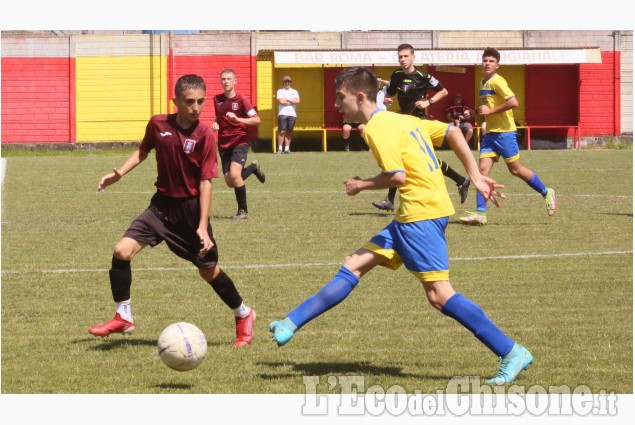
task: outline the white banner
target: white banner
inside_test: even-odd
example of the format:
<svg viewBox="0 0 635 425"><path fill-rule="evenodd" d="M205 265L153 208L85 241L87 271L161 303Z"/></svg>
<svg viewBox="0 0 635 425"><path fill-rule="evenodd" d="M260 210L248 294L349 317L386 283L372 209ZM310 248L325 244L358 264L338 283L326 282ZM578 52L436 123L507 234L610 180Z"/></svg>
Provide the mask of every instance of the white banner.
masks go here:
<svg viewBox="0 0 635 425"><path fill-rule="evenodd" d="M388 51L280 51L274 52L275 67L320 65L349 66L357 65L366 66L398 66L398 56L395 50ZM599 48L594 49L549 49L515 50L500 50L501 58L500 63L504 65L556 64L601 63L601 54ZM434 65L476 65L481 64L482 50L416 50L415 55L415 65L429 64Z"/></svg>

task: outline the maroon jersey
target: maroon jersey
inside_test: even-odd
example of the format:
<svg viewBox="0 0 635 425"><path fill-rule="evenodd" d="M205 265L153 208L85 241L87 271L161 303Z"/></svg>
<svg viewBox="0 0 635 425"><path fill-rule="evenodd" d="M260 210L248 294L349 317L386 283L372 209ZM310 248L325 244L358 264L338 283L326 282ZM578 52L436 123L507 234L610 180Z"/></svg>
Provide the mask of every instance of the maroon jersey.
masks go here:
<svg viewBox="0 0 635 425"><path fill-rule="evenodd" d="M226 116L226 112L233 112L238 118L248 118L258 115L248 99L240 94L236 94L233 98L227 98L223 92L214 97L214 104L216 120L219 125L218 145L220 150L226 150L240 145L249 143L247 125L230 120Z"/></svg>
<svg viewBox="0 0 635 425"><path fill-rule="evenodd" d="M152 149L156 149L157 173L157 180L155 184L157 192L172 198L185 198L199 196L200 181L218 177L218 173L215 136L211 129L200 121L194 122L189 129L181 129L176 122L176 114L164 115L154 115L147 124L145 135L140 145L140 150L149 153Z"/></svg>
<svg viewBox="0 0 635 425"><path fill-rule="evenodd" d="M469 109L469 107L464 103L460 104L462 105L453 105L449 106L446 110L447 114L448 112L453 120L459 119L459 115L463 115L464 111ZM466 121L471 121L473 117L472 117Z"/></svg>

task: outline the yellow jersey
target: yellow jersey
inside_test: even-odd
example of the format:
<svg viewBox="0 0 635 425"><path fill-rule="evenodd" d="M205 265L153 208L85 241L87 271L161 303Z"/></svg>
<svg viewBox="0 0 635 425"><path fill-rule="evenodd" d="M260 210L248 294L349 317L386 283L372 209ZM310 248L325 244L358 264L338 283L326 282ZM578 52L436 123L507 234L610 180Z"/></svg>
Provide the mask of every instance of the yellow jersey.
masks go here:
<svg viewBox="0 0 635 425"><path fill-rule="evenodd" d="M507 84L506 79L496 73L487 80L481 80L480 96L482 104L488 106L490 109L502 104L507 100L515 96ZM514 120L513 113L511 109L500 113L486 115L485 118L487 125L487 132L507 132L516 131L516 126Z"/></svg>
<svg viewBox="0 0 635 425"><path fill-rule="evenodd" d="M404 223L426 220L449 216L455 213L434 149L441 146L445 139L449 130L449 124L431 120L422 120L416 117L385 111L376 111L366 125L362 135L383 173L394 173L402 171L406 173L406 182L399 189L399 207L395 213L395 220Z"/></svg>

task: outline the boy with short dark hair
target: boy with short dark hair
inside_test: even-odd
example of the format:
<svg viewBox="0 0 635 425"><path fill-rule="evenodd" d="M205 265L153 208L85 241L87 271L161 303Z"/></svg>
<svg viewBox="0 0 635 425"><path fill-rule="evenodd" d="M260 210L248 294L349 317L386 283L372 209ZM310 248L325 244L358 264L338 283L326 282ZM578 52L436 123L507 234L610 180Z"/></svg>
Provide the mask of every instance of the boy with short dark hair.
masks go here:
<svg viewBox="0 0 635 425"><path fill-rule="evenodd" d="M482 59L482 67L483 77L481 81L480 96L482 104L478 108L477 113L485 118L487 132L483 137L480 148L479 171L487 177L495 164L502 156L510 173L526 182L532 189L540 194L544 199L548 215L552 216L557 210L555 191L544 184L534 171L521 164L515 124L512 109L518 107L518 100L509 87L505 79L497 73L500 65L500 53L494 48L489 47L483 50ZM487 223L487 200L477 191L476 196L476 211L458 219L463 223L470 225L483 225Z"/></svg>
<svg viewBox="0 0 635 425"><path fill-rule="evenodd" d="M204 80L199 75L183 75L176 83L173 101L178 113L154 115L147 124L145 135L138 149L133 152L121 167L102 177L97 190L102 192L144 161L153 148L156 152L157 174L156 191L147 209L135 219L115 246L109 273L111 289L116 311L114 318L102 324L91 327L88 331L95 336L106 337L114 333L129 334L136 330L130 306L130 290L132 281L131 260L146 246L155 246L165 240L169 249L178 256L193 263L198 269L200 275L213 289L227 306L233 310L236 320L236 333L235 346L245 346L253 341L253 329L256 313L244 304L231 278L225 274L218 265L218 251L209 218L212 189L212 178L218 177L216 153L216 140L210 128L199 120L205 102L206 88Z"/></svg>

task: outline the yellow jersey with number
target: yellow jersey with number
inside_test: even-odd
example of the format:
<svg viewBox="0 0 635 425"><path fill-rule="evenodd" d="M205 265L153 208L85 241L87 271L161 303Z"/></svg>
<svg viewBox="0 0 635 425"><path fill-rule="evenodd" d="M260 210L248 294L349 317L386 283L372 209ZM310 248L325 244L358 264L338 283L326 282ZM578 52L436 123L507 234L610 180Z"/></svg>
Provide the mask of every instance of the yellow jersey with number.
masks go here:
<svg viewBox="0 0 635 425"><path fill-rule="evenodd" d="M449 216L455 213L452 203L446 188L444 178L433 147L440 147L444 141L450 128L449 124L431 120L422 120L416 117L385 111L376 111L366 125L362 134L382 172L390 174L402 171L406 173L406 182L399 188L399 207L395 213L395 220L404 223L426 220Z"/></svg>

